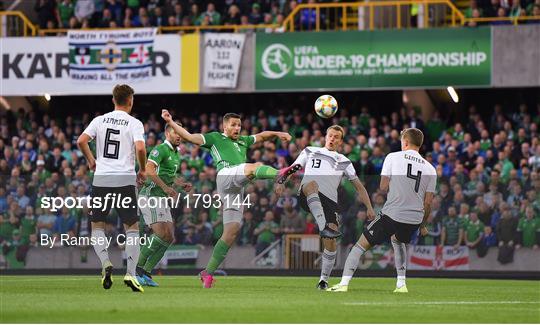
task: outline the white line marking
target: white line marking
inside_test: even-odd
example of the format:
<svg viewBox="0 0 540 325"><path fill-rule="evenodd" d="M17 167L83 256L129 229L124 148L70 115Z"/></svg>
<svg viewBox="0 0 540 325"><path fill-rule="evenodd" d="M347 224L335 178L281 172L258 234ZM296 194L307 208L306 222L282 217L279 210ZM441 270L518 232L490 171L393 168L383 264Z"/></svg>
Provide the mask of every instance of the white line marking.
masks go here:
<svg viewBox="0 0 540 325"><path fill-rule="evenodd" d="M516 301L430 301L432 302L426 301L428 302L348 302L342 303L345 305L364 306L371 306L384 305L388 306L407 305L467 305L504 304L540 304L540 302Z"/></svg>

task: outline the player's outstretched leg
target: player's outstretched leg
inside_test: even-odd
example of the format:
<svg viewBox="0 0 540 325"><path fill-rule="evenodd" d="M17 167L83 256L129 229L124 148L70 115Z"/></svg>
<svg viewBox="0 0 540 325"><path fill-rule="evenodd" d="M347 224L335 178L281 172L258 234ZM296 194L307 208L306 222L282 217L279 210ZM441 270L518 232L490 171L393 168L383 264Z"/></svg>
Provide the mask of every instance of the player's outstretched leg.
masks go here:
<svg viewBox="0 0 540 325"><path fill-rule="evenodd" d="M319 282L317 286L318 290L324 290L328 289L328 281L335 263L337 250L336 243L336 239L323 239L324 251L323 249L321 268L321 274Z"/></svg>
<svg viewBox="0 0 540 325"><path fill-rule="evenodd" d="M253 164L246 164L244 170L245 176L251 179L271 179L276 181L277 183L282 184L286 181L288 177L296 172L301 169L301 165L294 165L278 170L270 166L264 165L261 163L255 163Z"/></svg>
<svg viewBox="0 0 540 325"><path fill-rule="evenodd" d="M307 204L318 225L321 238L327 238L334 239L339 237L342 235L337 229L333 229L327 225L324 211L319 195L319 189L318 184L314 181L310 181L312 182L307 183L302 186L302 190L306 198Z"/></svg>
<svg viewBox="0 0 540 325"><path fill-rule="evenodd" d="M140 251L139 242L139 236L138 221L136 223L130 226L126 226L126 241L125 250L127 261L127 270L126 274L124 278L124 283L129 287L135 292L144 292L144 290L136 278L136 270L137 262L139 258Z"/></svg>
<svg viewBox="0 0 540 325"><path fill-rule="evenodd" d="M103 221L98 223L92 223L92 233L91 235L94 240L93 247L96 254L100 260L102 267L102 285L104 289L110 289L113 283L112 274L113 266L109 259L107 247L107 239L104 232L104 225Z"/></svg>
<svg viewBox="0 0 540 325"><path fill-rule="evenodd" d="M396 288L393 293L407 293L408 291L406 285L406 266L407 256L406 245L399 241L394 235L391 237L391 241L394 252L394 257L397 274L397 279Z"/></svg>
<svg viewBox="0 0 540 325"><path fill-rule="evenodd" d="M348 285L354 274L358 266L361 257L371 246L363 234L356 244L352 248L347 258L344 266L342 278L339 284L338 284L326 290L328 291L335 292L348 292Z"/></svg>

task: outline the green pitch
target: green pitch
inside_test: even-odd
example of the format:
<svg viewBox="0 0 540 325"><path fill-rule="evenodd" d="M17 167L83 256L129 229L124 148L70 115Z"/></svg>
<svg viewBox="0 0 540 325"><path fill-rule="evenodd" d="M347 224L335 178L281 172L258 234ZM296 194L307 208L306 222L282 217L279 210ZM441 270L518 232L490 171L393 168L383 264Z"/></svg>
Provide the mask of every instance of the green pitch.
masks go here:
<svg viewBox="0 0 540 325"><path fill-rule="evenodd" d="M116 275L113 287L107 291L101 288L100 278L95 276L0 276L0 322L5 323L119 323L123 322L136 323L214 323L218 322L231 323L321 323L380 323L384 322L413 323L473 323L478 322L501 323L540 323L540 281L417 279L408 279L409 294L392 294L396 280L389 278L354 278L347 293L320 292L314 289L318 278L295 277L217 277L216 288L203 290L198 279L193 276L173 276L155 277L162 287L156 288L145 288L145 294L134 293L123 285L122 276ZM338 280L333 278L330 284L335 284Z"/></svg>

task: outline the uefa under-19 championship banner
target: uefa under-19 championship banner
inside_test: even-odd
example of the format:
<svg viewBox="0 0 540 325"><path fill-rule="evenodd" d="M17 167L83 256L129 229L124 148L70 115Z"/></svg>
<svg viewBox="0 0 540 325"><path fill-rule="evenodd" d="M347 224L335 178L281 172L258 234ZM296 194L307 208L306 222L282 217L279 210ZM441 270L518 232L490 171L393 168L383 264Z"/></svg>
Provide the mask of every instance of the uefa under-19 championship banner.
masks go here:
<svg viewBox="0 0 540 325"><path fill-rule="evenodd" d="M157 28L145 28L143 29L133 29L92 31L78 30L69 30L67 35L69 44L69 73L72 80L92 84L105 82L116 83L122 82L131 83L142 81L150 81L152 77L152 55Z"/></svg>
<svg viewBox="0 0 540 325"><path fill-rule="evenodd" d="M256 58L255 81L257 90L330 89L432 87L451 86L489 86L491 82L491 35L489 27L475 29L429 29L373 31L267 34L256 34Z"/></svg>

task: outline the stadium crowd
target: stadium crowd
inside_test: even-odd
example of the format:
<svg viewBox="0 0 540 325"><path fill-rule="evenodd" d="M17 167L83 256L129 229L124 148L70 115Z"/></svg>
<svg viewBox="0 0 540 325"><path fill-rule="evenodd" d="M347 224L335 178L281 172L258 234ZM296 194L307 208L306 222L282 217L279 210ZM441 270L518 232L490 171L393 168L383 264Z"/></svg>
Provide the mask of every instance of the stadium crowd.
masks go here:
<svg viewBox="0 0 540 325"><path fill-rule="evenodd" d="M38 24L41 29L66 28L70 29L87 28L155 27L168 26L190 26L275 24L280 25L290 12L300 3L331 2L351 2L342 0L328 0L324 1L306 0L237 0L215 1L185 0L35 0L35 8L38 18ZM540 16L540 0L471 0L471 5L465 12L466 18L493 17L509 17ZM314 29L317 17L315 9L305 9L300 12L295 22L299 29L307 30ZM333 19L337 19L338 11L335 15L321 16L322 28ZM283 32L282 27L261 30L267 32ZM512 24L508 21L497 21L490 24ZM531 19L524 23L539 23L540 21ZM477 22L470 22L469 26L478 26Z"/></svg>
<svg viewBox="0 0 540 325"><path fill-rule="evenodd" d="M437 193L428 225L429 235L414 242L421 245L466 245L485 253L487 248L498 246L539 248L540 240L540 151L538 127L540 123L540 103L534 108L521 105L515 112L496 104L490 117L481 116L472 105L467 119L448 126L436 110L428 121L423 121L417 110L402 108L387 116L380 116L363 107L352 112L342 108L332 122L345 126L346 136L342 151L354 164L358 175L365 184L377 212L385 203L385 194L378 191L379 176L386 153L400 150L399 131L406 127L417 127L425 132L425 143L421 152L436 168L438 175ZM54 117L41 111L3 110L0 114L0 244L3 254L11 254L22 261L30 247L37 246L41 235L89 236L88 209L65 209L55 212L41 207L42 197L83 197L89 195L92 175L76 145L76 139L93 117L88 113ZM312 217L299 209L296 191L301 177L301 173L293 177L284 196L276 198L271 181L257 181L247 186L250 206L245 209L244 219L238 245L254 245L259 253L282 234L313 234L318 232ZM243 118L243 133L250 134L265 130L284 130L294 137L290 143L274 143L256 144L250 149L248 161L258 161L280 168L291 164L305 146L323 146L325 125L315 114L302 114L299 110L272 112L261 111ZM173 211L176 221L176 243L187 245L210 245L220 237L222 229L220 211L213 207L187 206L183 200ZM179 175L193 184L192 194L214 194L216 172L208 151L182 143L179 148L181 159ZM340 206L344 207L342 214L342 245L353 244L367 224L365 209L357 199L350 182L344 181L339 194ZM181 121L192 132L207 132L220 129L220 115L203 113L195 117L183 117ZM153 114L143 119L148 150L163 141L163 124L159 116ZM122 230L117 217L113 212L108 219L106 232L112 236Z"/></svg>
<svg viewBox="0 0 540 325"><path fill-rule="evenodd" d="M492 18L497 17L501 18L508 17L514 18L532 16L540 16L540 0L470 0L470 4L464 13L466 18ZM494 25L511 25L512 21L493 21L488 23ZM531 23L535 24L540 23L540 19L529 19L524 22L527 23ZM471 27L475 27L483 23L470 22L467 24Z"/></svg>

